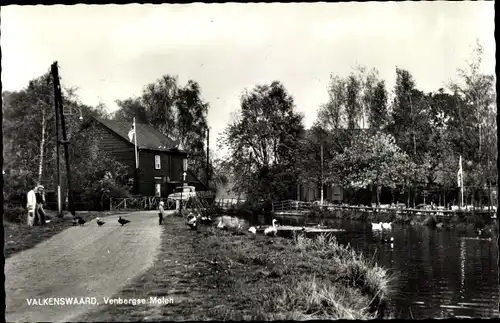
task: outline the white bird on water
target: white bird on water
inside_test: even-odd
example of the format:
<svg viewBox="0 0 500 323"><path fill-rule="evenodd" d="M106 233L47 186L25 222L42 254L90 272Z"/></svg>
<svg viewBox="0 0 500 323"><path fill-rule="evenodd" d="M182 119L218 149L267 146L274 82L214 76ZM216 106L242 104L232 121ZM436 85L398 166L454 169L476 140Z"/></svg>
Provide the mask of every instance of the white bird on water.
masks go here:
<svg viewBox="0 0 500 323"><path fill-rule="evenodd" d="M274 219L272 221L272 226L265 229L264 232L265 235L275 236L277 233L276 223L277 221L278 220Z"/></svg>
<svg viewBox="0 0 500 323"><path fill-rule="evenodd" d="M372 230L382 230L382 222L378 223L371 223L372 227Z"/></svg>
<svg viewBox="0 0 500 323"><path fill-rule="evenodd" d="M256 233L256 227L253 226L249 228L248 231L255 235Z"/></svg>
<svg viewBox="0 0 500 323"><path fill-rule="evenodd" d="M392 222L388 222L390 223L382 223L382 228L385 229L391 229L392 227Z"/></svg>
<svg viewBox="0 0 500 323"><path fill-rule="evenodd" d="M386 238L382 239L382 242L385 243L391 243L391 246L394 242L394 238L392 237L388 238L390 239Z"/></svg>

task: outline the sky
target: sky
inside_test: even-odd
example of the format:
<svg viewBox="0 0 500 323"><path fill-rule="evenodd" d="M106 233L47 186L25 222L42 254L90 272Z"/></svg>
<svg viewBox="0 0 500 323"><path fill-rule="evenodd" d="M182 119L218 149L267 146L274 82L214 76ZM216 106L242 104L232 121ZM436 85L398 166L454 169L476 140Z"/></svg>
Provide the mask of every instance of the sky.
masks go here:
<svg viewBox="0 0 500 323"><path fill-rule="evenodd" d="M232 119L230 114L238 110L242 91L277 80L282 82L294 99L298 110L303 113L305 126L310 127L316 118L318 107L328 100L327 88L331 74L345 76L357 65L376 68L391 90L394 84L396 66L409 70L414 77L418 88L426 92L434 91L457 79L457 69L465 67L477 38L484 47L483 70L495 75L494 2L402 2L267 4L221 4L107 5L7 6L1 8L2 90L16 91L26 87L29 81L47 72L54 61L58 61L62 86L77 87L81 102L88 105L105 104L110 112L117 110L116 101L140 95L144 86L166 74L177 75L182 86L191 78L201 85L203 99L210 103L208 122L211 129L211 150L216 150L215 140Z"/></svg>

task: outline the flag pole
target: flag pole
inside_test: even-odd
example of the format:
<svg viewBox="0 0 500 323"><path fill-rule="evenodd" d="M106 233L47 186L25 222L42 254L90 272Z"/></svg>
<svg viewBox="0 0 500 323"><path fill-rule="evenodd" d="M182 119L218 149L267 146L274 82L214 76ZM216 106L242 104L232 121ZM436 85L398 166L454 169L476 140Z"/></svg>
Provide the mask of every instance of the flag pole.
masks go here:
<svg viewBox="0 0 500 323"><path fill-rule="evenodd" d="M137 130L136 126L135 117L133 119L133 132L134 140L135 160L136 164L135 175L135 193L138 194L139 194L139 162L138 158L137 139Z"/></svg>
<svg viewBox="0 0 500 323"><path fill-rule="evenodd" d="M463 173L462 160L462 156L460 156L459 161L459 175L460 173L459 180L460 189L461 197L461 204L460 206L463 210L464 204L464 193L463 182L463 178L464 174Z"/></svg>
<svg viewBox="0 0 500 323"><path fill-rule="evenodd" d="M462 164L462 159L460 160L461 164L460 166L461 168L461 174L462 172L461 177L461 199L462 209L464 206L464 186L463 184L464 180L463 182L464 174Z"/></svg>

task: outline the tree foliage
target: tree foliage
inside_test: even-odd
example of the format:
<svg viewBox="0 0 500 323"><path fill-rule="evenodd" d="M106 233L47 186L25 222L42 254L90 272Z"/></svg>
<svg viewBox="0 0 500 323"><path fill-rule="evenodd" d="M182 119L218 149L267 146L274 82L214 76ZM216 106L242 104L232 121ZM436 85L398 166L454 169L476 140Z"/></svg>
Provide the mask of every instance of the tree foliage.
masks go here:
<svg viewBox="0 0 500 323"><path fill-rule="evenodd" d="M131 122L135 116L136 122L149 124L178 143L180 147L190 152L190 166L196 175L201 179L205 179L206 159L206 143L208 129L207 118L209 104L202 99L200 85L196 82L190 79L185 86L178 85L178 78L170 75L164 75L156 81L145 86L140 97L117 101L119 108L112 117L116 120Z"/></svg>
<svg viewBox="0 0 500 323"><path fill-rule="evenodd" d="M482 73L481 66L482 47L478 44L466 69L458 69L457 80L448 85L449 91L442 88L428 94L419 90L411 72L397 66L393 98L389 105L389 94L385 87L385 82L378 77L377 71L359 67L345 77L331 75L328 91L329 101L319 108L316 123L302 142L302 161L299 165L300 173L310 182L319 183L319 137L315 134L320 133L328 139L323 145L325 157L330 161L323 166L328 175L324 182L328 185L341 183L345 187L359 188L382 187L408 190L408 204L412 190L414 205L417 198L417 193L432 189L457 190L458 159L462 155L466 190L489 187L496 182L497 170L495 166L497 161L496 120L496 97L494 76Z"/></svg>
<svg viewBox="0 0 500 323"><path fill-rule="evenodd" d="M292 98L281 83L275 81L268 85L258 85L251 91L245 91L241 97L241 112L240 117L227 127L224 132L224 137L220 144L230 149L230 163L234 173L238 174L238 189L253 198L270 200L274 198L282 198L296 183L295 168L298 155L299 139L303 132L302 120L303 116L295 111L295 106Z"/></svg>
<svg viewBox="0 0 500 323"><path fill-rule="evenodd" d="M380 132L364 131L354 135L356 143L345 149L343 153L336 155L330 162L331 176L342 183L345 187L362 188L367 188L372 187L379 188L384 187L395 188L399 185L403 186L408 183L409 179L418 174L415 164L411 161L407 154L402 151L395 143L394 139L391 135Z"/></svg>
<svg viewBox="0 0 500 323"><path fill-rule="evenodd" d="M54 96L54 89L51 75L48 73L31 81L26 88L16 92L2 92L3 99L4 127L4 179L5 183L4 192L7 199L24 194L37 183L43 184L48 191L56 191L57 181L56 170L56 138ZM83 191L107 172L111 172L120 177L124 172L124 167L113 159L97 149L97 139L86 121L91 116L106 117L105 107L92 107L83 105L79 102L74 89L66 89L63 93L63 106L72 107L74 111L79 111L85 117L83 123L79 118L79 114L65 116L67 137L70 142L69 150L73 189L77 191ZM66 171L63 146L60 148L60 170L62 175L63 191L66 186ZM41 181L37 180L42 153L43 152ZM62 128L59 135L62 140ZM42 146L42 137L45 138ZM45 121L45 127L41 126Z"/></svg>

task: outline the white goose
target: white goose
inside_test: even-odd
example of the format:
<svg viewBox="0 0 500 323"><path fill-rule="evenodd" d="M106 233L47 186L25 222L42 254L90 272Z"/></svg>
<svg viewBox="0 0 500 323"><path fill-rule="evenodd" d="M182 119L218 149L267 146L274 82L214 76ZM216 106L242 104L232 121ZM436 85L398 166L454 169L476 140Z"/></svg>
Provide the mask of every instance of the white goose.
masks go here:
<svg viewBox="0 0 500 323"><path fill-rule="evenodd" d="M193 215L191 213L190 217L188 217L187 221L187 225L192 229L196 229L197 227L197 218Z"/></svg>
<svg viewBox="0 0 500 323"><path fill-rule="evenodd" d="M272 222L272 226L265 229L264 232L265 235L274 236L277 234L277 229L276 224L277 220L275 219L273 219Z"/></svg>
<svg viewBox="0 0 500 323"><path fill-rule="evenodd" d="M256 227L253 226L249 228L248 231L255 235L256 233Z"/></svg>
<svg viewBox="0 0 500 323"><path fill-rule="evenodd" d="M217 227L219 229L226 229L226 227L223 222L222 219L221 219L218 224Z"/></svg>
<svg viewBox="0 0 500 323"><path fill-rule="evenodd" d="M385 229L391 229L392 227L392 222L388 222L390 223L382 223L382 228Z"/></svg>
<svg viewBox="0 0 500 323"><path fill-rule="evenodd" d="M382 222L378 223L371 223L372 227L372 230L382 230Z"/></svg>

